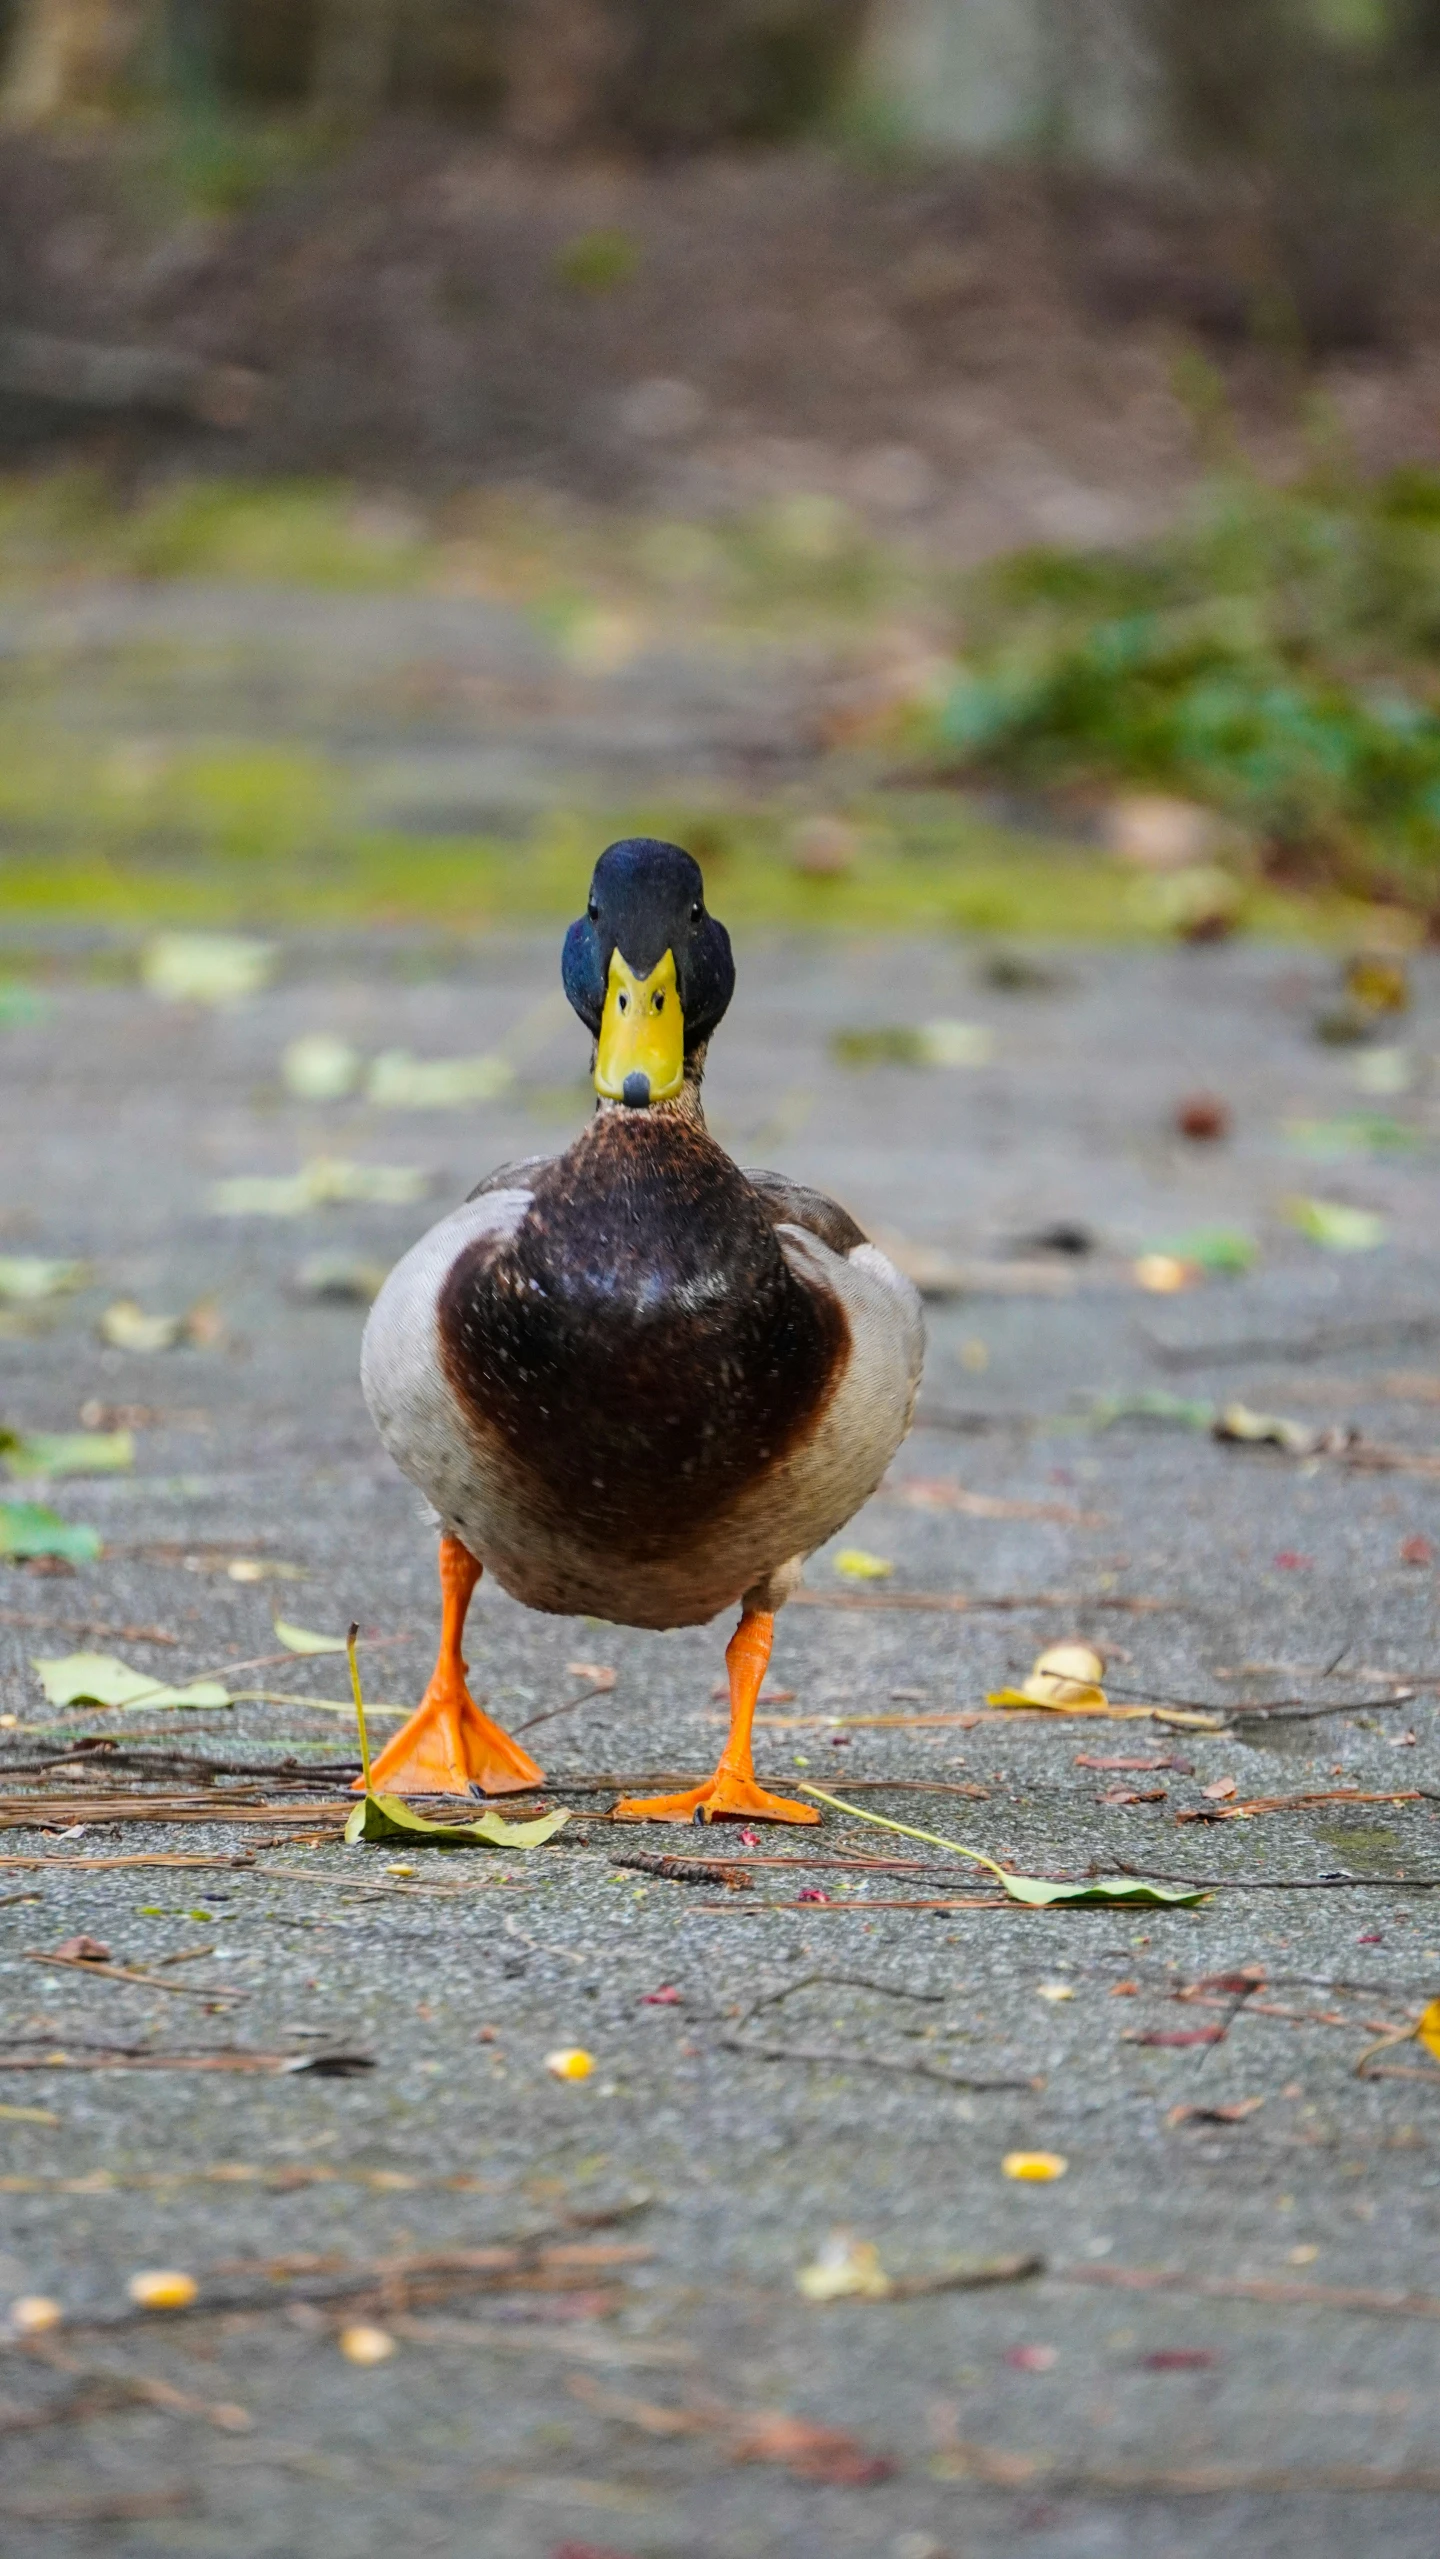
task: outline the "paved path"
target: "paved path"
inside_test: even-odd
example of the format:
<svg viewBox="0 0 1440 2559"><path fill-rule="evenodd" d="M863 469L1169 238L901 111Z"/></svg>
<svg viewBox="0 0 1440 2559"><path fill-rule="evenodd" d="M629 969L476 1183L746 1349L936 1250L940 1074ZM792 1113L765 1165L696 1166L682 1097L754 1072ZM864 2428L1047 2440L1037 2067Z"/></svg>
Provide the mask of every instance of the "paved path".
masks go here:
<svg viewBox="0 0 1440 2559"><path fill-rule="evenodd" d="M888 1583L850 1584L817 1557L816 1600L1025 1597L1006 1609L794 1606L776 1655L766 1763L1045 1874L1124 1866L1218 1882L1202 1909L1137 1913L892 1906L976 1896L975 1874L938 1852L920 1876L758 1866L748 1896L621 1870L589 1776L710 1764L724 1628L664 1637L534 1617L487 1591L472 1629L475 1680L512 1723L567 1708L532 1736L578 1815L566 1842L528 1858L348 1852L215 1824L11 1832L3 1923L1 2105L4 2152L0 2292L55 2295L78 2324L52 2363L7 2353L0 2368L10 2550L333 2559L377 2552L731 2559L1198 2559L1434 2550L1440 2072L1413 2043L1389 2058L1410 2076L1356 2079L1364 2046L1440 1991L1436 1743L1434 1643L1440 1476L1224 1445L1177 1419L1096 1423L1100 1397L1233 1398L1415 1456L1440 1447L1433 966L1401 1035L1420 1082L1378 1101L1309 1033L1325 965L1266 950L1063 958L1054 991L1009 996L977 981L966 946L788 944L742 949L741 994L715 1049L711 1116L728 1144L836 1189L872 1224L979 1268L972 1293L934 1306L923 1424L849 1539L893 1561ZM316 1252L386 1261L491 1163L565 1138L584 1112L582 1037L557 1000L551 940L492 945L418 981L383 939L287 950L274 988L232 1015L166 1008L129 987L58 978L48 1019L4 1032L5 1251L86 1256L96 1282L0 1341L9 1424L63 1429L89 1404L144 1408L134 1473L53 1489L107 1544L74 1578L4 1577L4 1762L38 1729L153 1736L222 1760L346 1757L344 1719L296 1704L122 1718L44 1708L29 1657L94 1645L171 1678L275 1653L271 1603L305 1624L403 1637L369 1658L377 1700L414 1697L435 1627L431 1535L373 1439L355 1383L360 1310L296 1296L296 1266ZM311 1028L436 1056L506 1046L519 1080L502 1104L426 1115L291 1101L277 1075L285 1042ZM1068 1634L1104 1645L1115 1694L1244 1705L1373 1701L1318 1721L1245 1718L1224 1732L1053 1717L847 1725L844 1717L960 1716ZM524 2240L648 2254L499 2270L489 2288L418 2272L357 2313L399 2341L373 2369L345 2360L330 2297L348 2267ZM430 1200L266 1219L214 1215L208 1186L324 1156L423 1169ZM935 2277L956 2259L1037 2253L1045 2272L988 2288L811 2305L794 2282L837 2226L874 2243L893 2278ZM13 2061L109 2040L162 2050L362 2051L361 2076L15 2070ZM989 1064L936 1072L838 1065L832 1033L941 1017L989 1026ZM1256 1235L1257 1269L1165 1299L1134 1287L1132 1256L1218 1225ZM121 1295L163 1312L217 1300L225 1339L148 1358L100 1346L96 1318ZM1277 1213L1295 1191L1383 1213L1389 1241L1343 1258L1309 1245ZM133 2271L159 2264L201 2275L203 2315L108 2331ZM82 1930L158 1981L246 1996L228 2007L26 1961ZM1403 1122L1414 1144L1327 1159L1286 1128L1360 1112ZM1084 1222L1096 1249L1016 1288L994 1271L1055 1220ZM1247 1966L1256 1987L1220 2044L1146 2043L1226 2020L1175 1990ZM1207 1149L1170 1134L1175 1099L1200 1085L1229 1099L1236 1136ZM335 1662L237 1674L300 1698L342 1695ZM1233 1822L1178 1821L1232 1798L1360 1793ZM95 1870L83 1858L158 1849L254 1863ZM836 1817L817 1854L906 1846ZM1058 2183L1007 2181L1013 2149L1062 2154ZM594 2052L591 2077L558 2085L543 2056L570 2043ZM235 1558L298 1567L303 1581L233 1579ZM779 2425L776 2413L855 2438L848 2450ZM597 1695L572 1660L616 1670Z"/></svg>

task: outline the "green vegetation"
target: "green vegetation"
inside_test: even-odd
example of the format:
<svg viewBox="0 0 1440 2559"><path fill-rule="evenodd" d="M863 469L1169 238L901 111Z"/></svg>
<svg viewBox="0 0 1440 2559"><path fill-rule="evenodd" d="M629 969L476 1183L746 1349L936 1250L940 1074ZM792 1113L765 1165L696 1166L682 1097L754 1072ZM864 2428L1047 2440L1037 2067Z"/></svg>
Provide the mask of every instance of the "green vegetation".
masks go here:
<svg viewBox="0 0 1440 2559"><path fill-rule="evenodd" d="M1050 791L1093 793L1122 785L1178 792L1220 813L1270 870L1328 880L1357 893L1398 895L1430 909L1440 903L1440 475L1404 469L1370 486L1328 473L1281 492L1236 474L1212 489L1181 529L1134 551L1100 554L1036 551L1006 561L977 582L971 598L968 651L949 694L925 726L934 761L952 772L1004 775Z"/></svg>
<svg viewBox="0 0 1440 2559"><path fill-rule="evenodd" d="M0 480L0 595L50 605L99 578L173 580L338 592L474 594L525 612L577 674L601 676L674 639L763 651L813 643L845 664L899 666L842 717L814 781L828 847L805 842L815 798L778 793L600 807L570 797L486 834L393 823L367 801L364 762L330 741L349 726L383 757L435 708L454 720L442 670L399 662L380 678L297 659L283 686L243 618L233 641L84 643L47 612L0 682L0 917L27 929L47 922L260 927L392 920L471 930L568 915L576 877L605 835L645 828L692 842L739 925L958 931L984 937L1164 938L1221 908L1243 929L1347 942L1377 893L1433 908L1440 860L1440 482L1412 472L1365 490L1338 479L1274 493L1232 476L1178 533L1123 554L1026 554L971 581L878 544L833 497L804 493L726 523L644 522L544 501L472 493L421 510L330 483L169 482L120 504L98 474ZM955 776L1009 778L1090 820L1120 787L1175 791L1222 814L1230 851L1154 878L1090 848L993 822ZM964 629L966 653L948 660L942 634Z"/></svg>

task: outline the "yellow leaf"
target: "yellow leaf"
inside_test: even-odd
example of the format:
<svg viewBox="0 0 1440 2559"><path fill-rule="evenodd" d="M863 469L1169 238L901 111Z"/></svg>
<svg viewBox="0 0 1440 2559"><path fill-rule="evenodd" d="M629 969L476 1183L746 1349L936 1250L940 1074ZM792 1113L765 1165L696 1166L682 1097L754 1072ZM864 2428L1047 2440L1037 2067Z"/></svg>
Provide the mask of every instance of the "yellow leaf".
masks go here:
<svg viewBox="0 0 1440 2559"><path fill-rule="evenodd" d="M1440 1997L1429 2002L1422 2014L1416 2029L1416 2037L1436 2060L1440 2062Z"/></svg>
<svg viewBox="0 0 1440 2559"><path fill-rule="evenodd" d="M987 1701L993 1705L1036 1706L1062 1712L1108 1712L1109 1701L1100 1682L1104 1668L1103 1658L1089 1645L1069 1640L1042 1650L1023 1688L994 1691Z"/></svg>
<svg viewBox="0 0 1440 2559"><path fill-rule="evenodd" d="M886 1578L893 1572L893 1563L865 1549L854 1547L840 1550L833 1559L835 1570L846 1578L865 1580Z"/></svg>
<svg viewBox="0 0 1440 2559"><path fill-rule="evenodd" d="M1003 2156L1002 2173L1011 2180L1023 2182L1050 2182L1063 2176L1068 2168L1068 2161L1063 2155L1040 2151L1035 2152L1013 2151Z"/></svg>
<svg viewBox="0 0 1440 2559"><path fill-rule="evenodd" d="M893 2289L890 2279L885 2273L875 2243L856 2238L851 2232L839 2228L829 2235L813 2263L797 2270L795 2279L798 2290L810 2302L823 2303L844 2297L887 2298Z"/></svg>
<svg viewBox="0 0 1440 2559"><path fill-rule="evenodd" d="M582 2048L559 2048L546 2055L544 2066L551 2075L562 2080L579 2080L589 2076L594 2068L594 2057Z"/></svg>
<svg viewBox="0 0 1440 2559"><path fill-rule="evenodd" d="M14 2301L10 2308L10 2323L16 2334L23 2336L40 2335L62 2324L64 2313L60 2303L45 2296L24 2296Z"/></svg>
<svg viewBox="0 0 1440 2559"><path fill-rule="evenodd" d="M188 2307L197 2299L199 2287L194 2277L185 2272L170 2269L141 2271L130 2278L127 2288L130 2298L141 2308L154 2311L171 2311Z"/></svg>
<svg viewBox="0 0 1440 2559"><path fill-rule="evenodd" d="M277 1618L274 1622L274 1633L281 1644L288 1650L298 1655L342 1654L346 1651L346 1640L342 1637L324 1635Z"/></svg>
<svg viewBox="0 0 1440 2559"><path fill-rule="evenodd" d="M372 2366L389 2358L396 2350L394 2338L385 2330L369 2324L351 2324L342 2329L339 2334L340 2350L351 2362L361 2366Z"/></svg>

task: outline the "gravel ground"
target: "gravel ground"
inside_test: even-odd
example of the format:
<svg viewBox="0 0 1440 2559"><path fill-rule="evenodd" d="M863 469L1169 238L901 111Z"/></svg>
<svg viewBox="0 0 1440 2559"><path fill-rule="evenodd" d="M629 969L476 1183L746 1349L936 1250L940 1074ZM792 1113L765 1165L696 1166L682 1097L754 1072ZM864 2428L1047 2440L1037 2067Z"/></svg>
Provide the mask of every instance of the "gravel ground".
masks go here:
<svg viewBox="0 0 1440 2559"><path fill-rule="evenodd" d="M936 1851L921 1875L756 1866L748 1895L643 1876L611 1850L695 1848L692 1834L611 1832L586 1777L709 1766L719 1745L722 1627L665 1636L535 1617L486 1588L471 1623L473 1682L512 1725L564 1707L533 1734L572 1829L531 1856L348 1850L233 1824L13 1828L4 1842L0 2295L54 2295L68 2327L0 2371L10 2551L332 2558L390 2550L514 2559L789 2559L1162 2559L1434 2551L1439 2073L1414 2043L1367 2083L1357 2057L1440 1989L1434 1793L1178 1825L1227 1799L1439 1788L1433 1645L1440 1475L1221 1445L1177 1419L1097 1421L1097 1397L1232 1398L1416 1458L1436 1447L1440 1373L1432 1067L1440 970L1424 962L1401 1038L1417 1080L1398 1100L1357 1092L1355 1059L1312 1038L1328 964L1252 946L1178 954L1059 954L1049 991L1002 993L965 944L749 945L714 1056L711 1119L727 1145L836 1190L867 1223L971 1265L969 1293L933 1305L921 1425L849 1538L894 1564L883 1584L809 1567L816 1601L969 1594L972 1610L796 1604L780 1622L761 1770L829 1786L1043 1874L1119 1867L1217 1882L1203 1907L1171 1911L895 1906L981 1898L974 1872ZM4 1032L5 1251L87 1257L93 1287L5 1321L6 1421L72 1429L82 1406L141 1407L134 1472L52 1489L106 1544L73 1578L6 1571L0 1622L6 1762L37 1732L140 1734L226 1760L347 1757L345 1720L297 1702L174 1715L46 1710L29 1659L92 1645L173 1678L275 1653L270 1612L400 1639L368 1656L376 1701L415 1697L436 1627L432 1534L371 1434L356 1382L360 1308L297 1294L295 1270L314 1252L386 1262L493 1162L564 1140L583 1114L583 1038L557 998L553 936L438 955L383 938L287 944L273 987L234 1012L204 1012L58 972L47 1019ZM507 1046L520 1080L502 1103L424 1114L288 1099L277 1068L286 1041L315 1028L434 1056ZM1072 1633L1107 1649L1114 1693L1237 1711L1283 1698L1356 1711L1218 1730L1033 1716L847 1726L845 1716L960 1716ZM208 1186L326 1156L424 1169L427 1202L224 1219ZM836 2227L873 2242L893 2278L934 2278L959 2259L1038 2254L1045 2271L984 2287L813 2305L794 2281ZM520 2281L419 2271L349 2308L397 2341L372 2368L339 2352L334 2284L347 2267L532 2240ZM360 2052L375 2064L354 2076L15 2067L108 2040L155 2051ZM991 1062L944 1072L837 1065L833 1032L940 1017L989 1025ZM1132 1256L1217 1224L1256 1234L1256 1270L1166 1298L1136 1289ZM224 1337L146 1357L101 1346L98 1315L119 1296L172 1313L213 1297ZM1278 1214L1293 1191L1382 1212L1389 1240L1372 1253L1324 1254ZM1382 1111L1416 1142L1337 1157L1305 1155L1289 1123ZM114 2327L133 2271L162 2265L202 2279L198 2312ZM28 1962L80 1930L194 1998ZM1145 2044L1226 2017L1174 1991L1244 1966L1259 1986L1220 2044ZM1172 1134L1176 1100L1201 1086L1229 1101L1236 1134L1206 1147ZM320 1658L236 1676L338 1700L337 1664ZM831 1815L814 1856L910 1846ZM1095 1249L1042 1260L1024 1240L1059 1219L1085 1223ZM1060 2181L1007 2180L1013 2149L1061 2154ZM593 2052L591 2077L558 2084L543 2061L560 2044ZM200 1870L83 1861L160 1852L214 1859ZM296 1568L304 1579L234 1579L234 1560ZM546 2267L544 2244L626 2253ZM611 1690L566 1671L577 1658L616 1670ZM1169 1761L1117 1775L1079 1758Z"/></svg>

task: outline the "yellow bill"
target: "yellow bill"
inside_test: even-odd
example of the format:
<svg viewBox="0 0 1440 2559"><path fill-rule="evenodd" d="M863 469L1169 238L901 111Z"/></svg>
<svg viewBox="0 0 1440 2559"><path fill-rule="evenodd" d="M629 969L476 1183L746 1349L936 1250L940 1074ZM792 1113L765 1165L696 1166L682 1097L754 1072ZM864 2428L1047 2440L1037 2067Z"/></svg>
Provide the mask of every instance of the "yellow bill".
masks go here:
<svg viewBox="0 0 1440 2559"><path fill-rule="evenodd" d="M674 956L668 950L646 978L639 978L616 949L612 957L597 1049L594 1079L599 1096L640 1106L668 1099L681 1090L684 1078L684 1021L677 990Z"/></svg>

